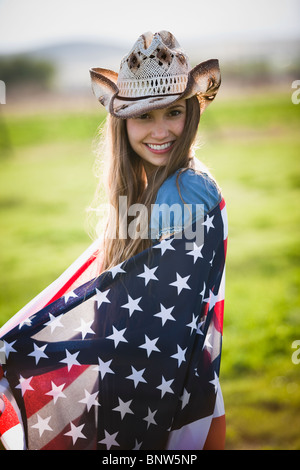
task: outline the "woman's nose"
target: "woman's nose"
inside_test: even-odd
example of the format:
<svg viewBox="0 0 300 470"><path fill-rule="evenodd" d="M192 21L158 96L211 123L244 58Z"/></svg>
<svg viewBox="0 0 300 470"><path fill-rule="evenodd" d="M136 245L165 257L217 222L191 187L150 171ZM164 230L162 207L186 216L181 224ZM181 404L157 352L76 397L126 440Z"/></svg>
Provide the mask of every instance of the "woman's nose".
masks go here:
<svg viewBox="0 0 300 470"><path fill-rule="evenodd" d="M154 121L151 133L152 138L160 141L166 138L169 134L169 130L167 125L165 121L164 123L164 120L159 120L155 122Z"/></svg>

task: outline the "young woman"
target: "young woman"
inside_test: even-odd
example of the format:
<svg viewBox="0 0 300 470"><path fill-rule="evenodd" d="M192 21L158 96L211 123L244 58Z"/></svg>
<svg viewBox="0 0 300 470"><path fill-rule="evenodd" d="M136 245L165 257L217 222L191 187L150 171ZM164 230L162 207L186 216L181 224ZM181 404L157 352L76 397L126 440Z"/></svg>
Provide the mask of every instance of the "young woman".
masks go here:
<svg viewBox="0 0 300 470"><path fill-rule="evenodd" d="M220 85L219 61L209 60L191 69L187 57L172 34L162 31L141 35L129 53L122 59L119 74L106 69L94 68L90 70L94 93L109 112L104 132L106 141L104 158L109 165L106 183L110 210L101 245L94 254L88 251L62 279L39 298L8 327L1 330L4 346L9 353L3 366L6 376L5 386L11 402L16 399L21 409L27 448L170 449L223 449L225 441L225 416L222 395L218 380L221 352L224 293L224 275L227 233L225 205L216 182L196 160L193 149L201 114L214 98ZM75 401L82 407L76 413L63 406L64 399ZM24 333L16 326L30 318L30 326ZM45 395L50 396L42 410L33 404L30 393L35 395L34 403L45 403ZM68 394L74 379L79 383L79 389ZM71 331L70 322L81 319L81 325ZM34 372L31 362L34 358L36 362ZM37 316L30 316L42 307ZM17 345L12 350L5 345ZM81 383L77 376L86 378Z"/></svg>

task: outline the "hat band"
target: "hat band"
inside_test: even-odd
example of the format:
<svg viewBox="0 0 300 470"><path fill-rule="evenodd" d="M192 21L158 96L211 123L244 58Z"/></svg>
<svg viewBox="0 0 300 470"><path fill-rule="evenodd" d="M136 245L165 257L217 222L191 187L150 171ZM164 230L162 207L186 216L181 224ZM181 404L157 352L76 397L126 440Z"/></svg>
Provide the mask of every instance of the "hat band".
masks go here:
<svg viewBox="0 0 300 470"><path fill-rule="evenodd" d="M126 98L139 98L147 96L179 94L183 93L187 85L188 77L185 73L184 75L168 76L160 76L135 80L131 79L118 79L117 85L119 89L118 96Z"/></svg>

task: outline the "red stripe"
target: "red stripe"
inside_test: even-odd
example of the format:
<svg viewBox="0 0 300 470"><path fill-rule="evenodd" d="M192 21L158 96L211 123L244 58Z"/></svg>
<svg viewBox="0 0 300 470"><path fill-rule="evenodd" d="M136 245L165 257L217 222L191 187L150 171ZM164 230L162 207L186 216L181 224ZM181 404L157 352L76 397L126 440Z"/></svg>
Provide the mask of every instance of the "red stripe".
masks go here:
<svg viewBox="0 0 300 470"><path fill-rule="evenodd" d="M98 251L97 251L82 265L66 283L51 299L45 306L49 305L50 304L64 295L72 285L97 258Z"/></svg>
<svg viewBox="0 0 300 470"><path fill-rule="evenodd" d="M225 200L223 197L219 205L221 211L225 206L226 204L225 205Z"/></svg>
<svg viewBox="0 0 300 470"><path fill-rule="evenodd" d="M0 416L0 435L1 437L4 433L18 424L19 424L19 420L17 415L12 405L5 395L6 394L2 394L1 397L4 402L5 407L3 412Z"/></svg>
<svg viewBox="0 0 300 470"><path fill-rule="evenodd" d="M24 406L25 404L27 418L38 412L41 408L48 404L53 399L53 395L46 395L46 393L52 390L51 380L56 386L65 385L62 391L64 394L65 389L85 371L90 365L81 365L79 366L73 366L68 373L67 366L38 376L33 377L30 383L31 387L35 390L26 391L24 395Z"/></svg>
<svg viewBox="0 0 300 470"><path fill-rule="evenodd" d="M224 300L222 300L215 303L214 310L215 315L214 318L214 325L217 331L219 331L222 335L223 333L223 328L224 308Z"/></svg>

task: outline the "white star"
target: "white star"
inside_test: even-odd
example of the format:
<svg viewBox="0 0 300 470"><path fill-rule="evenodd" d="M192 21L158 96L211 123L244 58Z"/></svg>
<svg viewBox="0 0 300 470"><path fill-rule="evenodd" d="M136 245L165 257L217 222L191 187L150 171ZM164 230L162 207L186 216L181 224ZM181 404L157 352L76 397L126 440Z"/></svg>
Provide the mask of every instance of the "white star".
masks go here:
<svg viewBox="0 0 300 470"><path fill-rule="evenodd" d="M210 228L214 228L214 224L213 226L212 222L214 218L214 216L210 217L209 216L208 214L206 218L206 220L201 224L207 227L207 233L208 233Z"/></svg>
<svg viewBox="0 0 300 470"><path fill-rule="evenodd" d="M110 289L107 290L103 292L99 290L96 287L96 298L97 306L98 310L99 308L102 304L103 303L111 303L110 300L107 299L107 296L110 290Z"/></svg>
<svg viewBox="0 0 300 470"><path fill-rule="evenodd" d="M141 444L142 446L142 441L139 443L137 439L135 441L135 447L131 450L140 450Z"/></svg>
<svg viewBox="0 0 300 470"><path fill-rule="evenodd" d="M156 410L152 412L150 408L148 406L148 415L144 418L142 419L145 420L147 423L147 430L151 424L157 425L156 421L154 419L155 413L156 415L157 410Z"/></svg>
<svg viewBox="0 0 300 470"><path fill-rule="evenodd" d="M62 323L61 324L61 320L63 316L63 314L60 315L56 317L50 313L49 312L49 316L50 320L49 321L45 323L45 325L49 325L51 329L51 335L55 329L55 328L60 327L64 327Z"/></svg>
<svg viewBox="0 0 300 470"><path fill-rule="evenodd" d="M52 380L51 382L52 390L44 394L47 395L53 396L54 401L54 405L58 399L59 398L66 398L66 396L62 391L62 390L65 385L65 383L59 386L57 386Z"/></svg>
<svg viewBox="0 0 300 470"><path fill-rule="evenodd" d="M16 342L16 340L10 343L9 343L4 340L2 341L0 341L0 344L3 343L3 346L1 347L0 352L4 352L5 357L8 358L10 353L14 352L18 352L13 348L13 346Z"/></svg>
<svg viewBox="0 0 300 470"><path fill-rule="evenodd" d="M88 411L90 411L91 407L94 406L101 406L96 398L99 392L97 390L96 392L91 394L85 389L85 398L84 398L78 402L81 403L85 403L87 406Z"/></svg>
<svg viewBox="0 0 300 470"><path fill-rule="evenodd" d="M119 446L118 442L115 439L118 434L118 432L114 433L115 434L110 434L105 430L104 429L105 434L105 438L102 440L98 442L106 445L107 450L111 450L109 449L113 446Z"/></svg>
<svg viewBox="0 0 300 470"><path fill-rule="evenodd" d="M206 348L204 347L212 349L213 347L209 341L211 335L210 333L206 335L202 349Z"/></svg>
<svg viewBox="0 0 300 470"><path fill-rule="evenodd" d="M144 272L136 277L143 277L145 280L145 285L147 285L150 280L158 280L158 279L154 274L154 273L158 267L158 266L151 269L149 269L145 264L144 267Z"/></svg>
<svg viewBox="0 0 300 470"><path fill-rule="evenodd" d="M74 331L78 331L81 333L82 337L83 340L87 334L95 334L95 333L92 328L91 330L91 325L93 324L94 320L93 320L89 322L85 322L81 317L81 324L79 328L74 329Z"/></svg>
<svg viewBox="0 0 300 470"><path fill-rule="evenodd" d="M129 316L133 315L132 314L135 310L139 311L143 311L139 306L138 304L142 297L136 299L132 299L129 294L128 297L128 303L120 307L125 308L127 308L129 311Z"/></svg>
<svg viewBox="0 0 300 470"><path fill-rule="evenodd" d="M71 370L72 366L76 366L74 365L80 366L80 364L76 359L79 353L79 351L73 354L71 354L67 349L65 350L66 354L66 358L58 362L65 363L66 363L68 367L68 372Z"/></svg>
<svg viewBox="0 0 300 470"><path fill-rule="evenodd" d="M185 361L185 353L187 349L186 347L183 351L182 349L178 344L177 346L177 353L171 356L173 358L178 360L178 367L180 367L181 363Z"/></svg>
<svg viewBox="0 0 300 470"><path fill-rule="evenodd" d="M45 431L53 431L53 429L48 424L51 418L51 416L48 417L43 419L43 418L38 415L40 414L37 414L37 416L38 422L30 427L38 429L40 438L44 432Z"/></svg>
<svg viewBox="0 0 300 470"><path fill-rule="evenodd" d="M81 431L85 424L84 424L77 426L76 426L71 422L70 424L71 428L72 429L68 432L64 434L64 435L72 437L73 446L76 443L77 439L81 438L83 439L87 439Z"/></svg>
<svg viewBox="0 0 300 470"><path fill-rule="evenodd" d="M100 357L98 357L98 361L99 365L92 369L98 371L101 375L101 376L102 381L107 373L114 374L114 373L110 367L109 367L112 361L112 360L105 362L100 359Z"/></svg>
<svg viewBox="0 0 300 470"><path fill-rule="evenodd" d="M121 263L116 266L115 266L108 271L111 272L113 279L116 275L116 274L120 273L124 273L127 271L124 271L121 267L121 265L124 263Z"/></svg>
<svg viewBox="0 0 300 470"><path fill-rule="evenodd" d="M194 329L197 330L197 324L196 322L198 317L193 314L195 313L191 314L193 315L192 321L188 324L186 326L190 328L191 328L190 334L192 334L192 333Z"/></svg>
<svg viewBox="0 0 300 470"><path fill-rule="evenodd" d="M198 246L194 241L194 249L186 254L194 257L194 265L198 258L203 258L201 251L204 245Z"/></svg>
<svg viewBox="0 0 300 470"><path fill-rule="evenodd" d="M148 358L153 351L157 351L160 352L160 351L156 346L156 342L157 342L159 338L154 338L156 339L150 340L145 334L145 343L138 347L146 349Z"/></svg>
<svg viewBox="0 0 300 470"><path fill-rule="evenodd" d="M173 394L174 393L172 389L171 388L171 384L173 383L174 379L172 379L168 381L167 382L163 376L162 377L162 384L155 388L161 390L161 398L166 394L164 393L169 393Z"/></svg>
<svg viewBox="0 0 300 470"><path fill-rule="evenodd" d="M122 329L123 330L118 330L113 326L112 325L113 330L113 334L109 336L107 336L107 339L110 339L114 341L115 348L118 346L119 342L123 342L127 343L128 342L124 337L124 333L126 330L126 328Z"/></svg>
<svg viewBox="0 0 300 470"><path fill-rule="evenodd" d="M218 300L218 295L215 295L210 289L210 293L208 298L202 300L205 302L208 302L209 304L209 311L214 307Z"/></svg>
<svg viewBox="0 0 300 470"><path fill-rule="evenodd" d="M31 326L32 322L31 318L28 318L20 322L19 327L20 330L24 325Z"/></svg>
<svg viewBox="0 0 300 470"><path fill-rule="evenodd" d="M199 324L198 324L196 333L201 335L205 335L204 334L201 329L202 325L205 324L205 321L201 321L203 322L199 322Z"/></svg>
<svg viewBox="0 0 300 470"><path fill-rule="evenodd" d="M166 250L174 250L176 249L172 246L171 246L173 239L164 239L158 244L153 246L153 248L157 248L161 249L161 255L163 255L164 254Z"/></svg>
<svg viewBox="0 0 300 470"><path fill-rule="evenodd" d="M191 276L181 277L177 272L176 274L177 280L174 282L169 284L172 286L177 287L177 293L178 295L181 293L182 289L192 289L187 285L187 281L190 277Z"/></svg>
<svg viewBox="0 0 300 470"><path fill-rule="evenodd" d="M28 356L32 356L35 358L36 366L41 358L47 358L48 360L48 356L44 353L44 351L47 346L48 345L41 346L39 347L35 344L33 344L34 348L34 351L28 354Z"/></svg>
<svg viewBox="0 0 300 470"><path fill-rule="evenodd" d="M120 405L116 407L112 410L117 411L119 411L121 415L121 419L123 419L126 414L134 414L130 407L132 400L127 401L129 402L124 402L120 399L122 398L118 398L119 404Z"/></svg>
<svg viewBox="0 0 300 470"><path fill-rule="evenodd" d="M162 326L164 326L164 325L167 320L176 321L174 317L171 314L174 308L174 306L169 308L165 308L161 303L160 305L161 311L156 314L153 315L159 317L160 317L162 322Z"/></svg>
<svg viewBox="0 0 300 470"><path fill-rule="evenodd" d="M181 409L182 409L188 404L190 397L191 393L188 393L186 389L185 388L183 394L180 398L182 402L182 406Z"/></svg>
<svg viewBox="0 0 300 470"><path fill-rule="evenodd" d="M67 302L68 302L70 298L75 298L79 296L73 291L69 291L71 292L67 292L64 296L63 295L65 303L67 304Z"/></svg>
<svg viewBox="0 0 300 470"><path fill-rule="evenodd" d="M214 379L208 382L211 383L213 386L214 384L215 393L217 393L219 385L219 378L216 373L215 371L214 374Z"/></svg>
<svg viewBox="0 0 300 470"><path fill-rule="evenodd" d="M20 374L20 380L19 378L20 383L14 388L21 389L22 395L23 397L27 390L34 390L32 386L31 387L30 382L33 378L33 376L32 376L28 378L23 378Z"/></svg>
<svg viewBox="0 0 300 470"><path fill-rule="evenodd" d="M142 376L145 370L145 368L138 371L132 366L131 365L132 374L126 377L126 378L134 381L134 387L136 388L139 382L147 383L145 379Z"/></svg>

